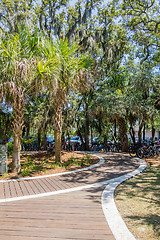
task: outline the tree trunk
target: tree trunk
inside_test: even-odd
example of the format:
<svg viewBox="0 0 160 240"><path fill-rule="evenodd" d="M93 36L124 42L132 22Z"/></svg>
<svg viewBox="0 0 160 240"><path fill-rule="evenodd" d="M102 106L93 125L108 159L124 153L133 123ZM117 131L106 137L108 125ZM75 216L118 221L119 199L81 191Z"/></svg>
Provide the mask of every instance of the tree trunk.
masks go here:
<svg viewBox="0 0 160 240"><path fill-rule="evenodd" d="M85 116L85 150L88 151L89 149L89 115L88 106L88 102L86 101Z"/></svg>
<svg viewBox="0 0 160 240"><path fill-rule="evenodd" d="M44 139L43 140L44 150L47 150L47 124L46 122L43 128L43 135Z"/></svg>
<svg viewBox="0 0 160 240"><path fill-rule="evenodd" d="M131 138L134 144L135 144L135 132L133 126L131 124L130 128L130 132Z"/></svg>
<svg viewBox="0 0 160 240"><path fill-rule="evenodd" d="M151 119L152 131L152 141L155 142L155 130L154 119L152 115Z"/></svg>
<svg viewBox="0 0 160 240"><path fill-rule="evenodd" d="M83 137L80 130L79 129L78 127L77 131L77 135L80 137L82 145L82 150L85 150L85 144L83 138Z"/></svg>
<svg viewBox="0 0 160 240"><path fill-rule="evenodd" d="M41 128L38 129L38 135L37 133L38 137L38 150L42 149L41 148Z"/></svg>
<svg viewBox="0 0 160 240"><path fill-rule="evenodd" d="M25 136L26 128L24 126L22 133L22 138L26 137Z"/></svg>
<svg viewBox="0 0 160 240"><path fill-rule="evenodd" d="M14 135L13 151L13 155L12 168L12 172L15 172L19 173L21 168L20 165L20 159L21 143L21 135L17 136L19 135Z"/></svg>
<svg viewBox="0 0 160 240"><path fill-rule="evenodd" d="M61 162L61 130L60 132L57 128L55 131L55 161L57 162Z"/></svg>
<svg viewBox="0 0 160 240"><path fill-rule="evenodd" d="M63 105L65 102L66 96L65 91L61 90L63 89L58 89L58 90L55 96L54 101L54 107L55 113L54 118L54 122L55 140L55 161L57 162L61 162L61 144L62 126L62 109Z"/></svg>
<svg viewBox="0 0 160 240"><path fill-rule="evenodd" d="M30 125L29 121L26 125L26 131L27 129L26 134L27 141L29 138L30 129Z"/></svg>
<svg viewBox="0 0 160 240"><path fill-rule="evenodd" d="M116 118L114 121L114 138L115 140L117 136L116 127L117 129L116 122Z"/></svg>
<svg viewBox="0 0 160 240"><path fill-rule="evenodd" d="M93 130L91 125L91 143L93 143Z"/></svg>
<svg viewBox="0 0 160 240"><path fill-rule="evenodd" d="M139 125L138 136L138 141L139 145L141 145L142 137L142 129L144 125L144 121L142 120Z"/></svg>
<svg viewBox="0 0 160 240"><path fill-rule="evenodd" d="M114 133L112 128L110 128L111 133L112 131L112 136L114 140L115 143L117 143L117 141L115 137L115 131ZM106 140L107 142L107 139Z"/></svg>
<svg viewBox="0 0 160 240"><path fill-rule="evenodd" d="M143 132L143 141L145 141L145 125L144 123Z"/></svg>
<svg viewBox="0 0 160 240"><path fill-rule="evenodd" d="M13 108L14 112L13 128L14 138L13 152L12 167L12 172L20 172L21 167L20 164L20 159L21 143L21 139L23 127L24 121L24 103L25 99L23 91L19 88L19 90L17 96L14 96Z"/></svg>
<svg viewBox="0 0 160 240"><path fill-rule="evenodd" d="M122 148L123 153L124 152L127 152L128 150L128 140L127 133L127 129L125 121L125 119L121 117L118 117L119 132L120 140Z"/></svg>

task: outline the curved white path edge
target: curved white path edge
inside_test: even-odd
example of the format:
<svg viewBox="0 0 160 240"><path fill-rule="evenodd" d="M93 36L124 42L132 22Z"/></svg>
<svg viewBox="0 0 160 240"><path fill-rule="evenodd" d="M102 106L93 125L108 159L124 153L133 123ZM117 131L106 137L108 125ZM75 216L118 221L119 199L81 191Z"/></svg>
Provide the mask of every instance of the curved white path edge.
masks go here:
<svg viewBox="0 0 160 240"><path fill-rule="evenodd" d="M102 197L102 206L105 217L112 232L116 240L136 240L134 236L132 234L128 229L116 207L114 200L114 192L117 186L121 183L134 176L138 174L146 169L146 162L143 160L137 158L138 161L139 159L140 165L136 170L132 172L117 178L113 179L112 180L107 186L103 192Z"/></svg>
<svg viewBox="0 0 160 240"><path fill-rule="evenodd" d="M101 160L98 163L82 169L79 169L71 171L59 173L47 175L32 177L24 178L12 179L4 180L0 180L0 182L8 182L19 181L28 180L35 179L46 178L54 176L67 175L65 174L75 173L91 169L99 166L105 162L106 161L102 158L98 156L93 154L89 154L89 155L94 156L99 158Z"/></svg>

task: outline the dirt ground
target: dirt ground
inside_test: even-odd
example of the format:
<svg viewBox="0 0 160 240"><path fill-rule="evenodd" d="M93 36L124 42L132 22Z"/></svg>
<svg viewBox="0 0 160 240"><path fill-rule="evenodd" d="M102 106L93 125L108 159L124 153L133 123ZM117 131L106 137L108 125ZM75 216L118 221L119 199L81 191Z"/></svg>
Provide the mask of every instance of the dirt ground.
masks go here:
<svg viewBox="0 0 160 240"><path fill-rule="evenodd" d="M153 167L156 166L154 167L160 166L160 154L159 157L155 158L156 157L148 158L150 157L142 159L145 160L147 164L148 167L153 166ZM129 156L129 153L125 153L121 152L124 154Z"/></svg>
<svg viewBox="0 0 160 240"><path fill-rule="evenodd" d="M96 157L92 156L73 152L69 152L63 151L61 157L61 164L56 164L55 161L55 157L54 152L48 152L44 151L42 152L27 152L27 154L21 154L21 171L19 174L13 173L11 173L10 168L11 163L12 159L11 157L8 157L8 172L4 174L0 174L0 180L3 180L26 177L32 177L42 175L56 174L57 173L75 170L77 169L84 168L91 165L95 164L100 160Z"/></svg>
<svg viewBox="0 0 160 240"><path fill-rule="evenodd" d="M153 166L157 167L155 166L160 166L160 156L157 158L149 158L143 159L148 163L146 164L150 167L151 166L155 167Z"/></svg>

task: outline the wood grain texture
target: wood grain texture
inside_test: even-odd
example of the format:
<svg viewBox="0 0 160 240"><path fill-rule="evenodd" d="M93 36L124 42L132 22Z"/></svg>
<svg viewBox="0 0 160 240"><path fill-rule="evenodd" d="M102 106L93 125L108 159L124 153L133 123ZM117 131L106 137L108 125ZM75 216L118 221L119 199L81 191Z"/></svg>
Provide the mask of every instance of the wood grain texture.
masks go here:
<svg viewBox="0 0 160 240"><path fill-rule="evenodd" d="M115 240L115 239L110 230L103 214L101 203L101 196L105 186L101 187L96 187L84 190L74 192L70 192L57 195L32 199L4 203L0 203L0 240L54 240L72 240ZM55 176L38 179L30 179L21 181L7 182L0 182L0 199L38 194L40 193L56 191L99 182L120 176L134 170L138 166L136 161L131 163L127 156L107 154L99 154L107 160L103 165L91 170L59 176Z"/></svg>

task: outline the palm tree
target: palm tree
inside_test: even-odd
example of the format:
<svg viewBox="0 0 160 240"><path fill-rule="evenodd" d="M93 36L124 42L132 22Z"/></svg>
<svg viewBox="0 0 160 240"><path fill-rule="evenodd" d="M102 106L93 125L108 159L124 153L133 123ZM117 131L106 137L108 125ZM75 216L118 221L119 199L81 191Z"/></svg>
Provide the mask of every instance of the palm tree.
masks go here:
<svg viewBox="0 0 160 240"><path fill-rule="evenodd" d="M21 138L24 121L24 113L25 103L27 99L29 90L32 85L34 78L34 74L36 67L36 61L33 55L31 50L31 46L34 47L35 43L32 37L32 44L31 41L30 34L24 31L24 32L6 36L6 37L0 39L0 63L1 67L0 80L0 94L1 98L5 98L5 101L12 103L14 114L13 126L14 140L13 152L12 169L13 172L20 172L20 158L21 142Z"/></svg>
<svg viewBox="0 0 160 240"><path fill-rule="evenodd" d="M41 54L42 60L38 64L38 73L37 78L41 78L45 86L49 88L51 92L50 95L53 95L54 103L54 121L55 143L55 156L56 162L61 162L61 146L62 124L62 110L65 103L67 99L67 96L70 91L76 90L77 83L81 80L78 76L78 72L82 69L90 65L90 61L85 61L88 59L78 55L78 45L70 43L66 40L61 39L56 42L51 41L53 40L42 41L41 50Z"/></svg>

